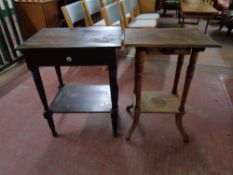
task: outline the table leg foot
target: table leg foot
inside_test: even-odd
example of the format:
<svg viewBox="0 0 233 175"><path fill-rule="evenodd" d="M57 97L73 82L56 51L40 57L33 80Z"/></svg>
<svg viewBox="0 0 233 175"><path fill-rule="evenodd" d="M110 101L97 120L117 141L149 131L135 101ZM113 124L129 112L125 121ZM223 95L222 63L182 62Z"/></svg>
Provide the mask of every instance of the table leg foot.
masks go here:
<svg viewBox="0 0 233 175"><path fill-rule="evenodd" d="M129 141L133 132L135 129L139 122L140 112L136 112L135 110L134 115L134 117L132 125L128 132L126 136L126 140Z"/></svg>
<svg viewBox="0 0 233 175"><path fill-rule="evenodd" d="M183 127L182 120L182 118L184 114L182 113L180 114L176 114L176 125L180 133L183 138L183 140L186 144L187 143L189 142L189 138L185 131Z"/></svg>
<svg viewBox="0 0 233 175"><path fill-rule="evenodd" d="M44 116L47 120L49 126L53 136L56 137L58 136L57 131L56 133L54 122L52 116L52 112L48 111L47 110L44 114Z"/></svg>
<svg viewBox="0 0 233 175"><path fill-rule="evenodd" d="M52 132L53 137L58 137L59 135L58 136L57 132L53 133Z"/></svg>
<svg viewBox="0 0 233 175"><path fill-rule="evenodd" d="M127 112L130 112L130 109L133 108L133 104L130 105L126 107Z"/></svg>

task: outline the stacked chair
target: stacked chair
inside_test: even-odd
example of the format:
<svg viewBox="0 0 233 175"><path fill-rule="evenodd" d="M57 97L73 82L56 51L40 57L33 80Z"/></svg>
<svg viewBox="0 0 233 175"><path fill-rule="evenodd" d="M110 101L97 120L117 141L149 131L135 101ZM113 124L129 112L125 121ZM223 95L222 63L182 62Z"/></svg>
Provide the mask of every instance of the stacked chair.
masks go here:
<svg viewBox="0 0 233 175"><path fill-rule="evenodd" d="M122 18L124 25L124 27L129 28L153 28L157 26L157 20L159 19L159 15L155 13L151 14L140 14L137 2L137 0L120 0L119 2ZM134 11L137 11L136 15L135 13L134 15Z"/></svg>
<svg viewBox="0 0 233 175"><path fill-rule="evenodd" d="M104 19L107 26L120 26L124 27L122 22L122 18L119 6L119 2L115 2L113 3L112 3L108 5L107 5L101 9L101 14L102 14Z"/></svg>
<svg viewBox="0 0 233 175"><path fill-rule="evenodd" d="M85 9L84 11L83 2L81 1L77 1L79 2L75 2L71 4L66 5L62 7L61 8L63 14L68 27L70 28L75 27L75 25L76 23L81 21L84 20L86 26L88 26L88 20L86 16Z"/></svg>
<svg viewBox="0 0 233 175"><path fill-rule="evenodd" d="M147 19L158 20L160 17L161 16L157 13L141 13L140 10L138 2L138 0L128 0L130 5L130 9L132 17L133 18L137 20L149 20Z"/></svg>
<svg viewBox="0 0 233 175"><path fill-rule="evenodd" d="M66 5L61 8L66 21L68 27L74 27L77 22L84 20L86 26L120 26L123 28L153 28L157 26L157 22L159 18L159 13L149 13L141 14L139 7L138 0L120 0L115 2L112 0L80 0L82 1L75 2L71 4ZM101 15L103 18L102 20Z"/></svg>
<svg viewBox="0 0 233 175"><path fill-rule="evenodd" d="M105 6L110 4L113 3L113 0L100 0L100 3L101 7L105 7Z"/></svg>
<svg viewBox="0 0 233 175"><path fill-rule="evenodd" d="M101 5L99 1L100 0L83 0L83 3L85 11L88 21L89 25L92 26L106 26L105 21L102 19L99 20L99 16L101 9ZM97 17L97 20L93 21L94 16L95 17Z"/></svg>
<svg viewBox="0 0 233 175"><path fill-rule="evenodd" d="M124 28L153 28L157 26L157 20L159 19L159 15L156 13L144 14L140 14L138 8L138 4L137 0L120 0L120 1L110 4L101 9L102 13L102 14L107 26L109 26L119 24Z"/></svg>

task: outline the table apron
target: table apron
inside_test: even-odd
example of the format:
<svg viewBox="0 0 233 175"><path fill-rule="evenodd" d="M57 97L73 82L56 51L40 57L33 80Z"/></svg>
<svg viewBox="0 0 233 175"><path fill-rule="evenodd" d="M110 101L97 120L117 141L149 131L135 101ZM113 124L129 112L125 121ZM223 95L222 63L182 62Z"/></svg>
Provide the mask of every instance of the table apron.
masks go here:
<svg viewBox="0 0 233 175"><path fill-rule="evenodd" d="M203 13L193 13L189 12L191 13L182 13L182 15L180 16L187 18L204 18L211 19L215 17L215 14Z"/></svg>
<svg viewBox="0 0 233 175"><path fill-rule="evenodd" d="M88 65L110 65L115 64L116 60L115 59L116 55L115 51L117 51L113 48L111 49L91 49L89 50L85 49L67 50L69 51L63 50L52 50L30 51L24 51L23 53L29 69L34 67L45 66L67 66Z"/></svg>

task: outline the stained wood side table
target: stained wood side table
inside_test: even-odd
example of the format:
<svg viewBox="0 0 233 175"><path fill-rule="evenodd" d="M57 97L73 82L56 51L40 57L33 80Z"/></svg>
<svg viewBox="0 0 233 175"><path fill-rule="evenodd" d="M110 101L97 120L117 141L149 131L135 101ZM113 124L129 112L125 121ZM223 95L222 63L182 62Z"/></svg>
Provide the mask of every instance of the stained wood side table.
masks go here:
<svg viewBox="0 0 233 175"><path fill-rule="evenodd" d="M138 124L141 113L152 113L156 112L161 113L174 113L175 115L177 128L182 136L184 142L188 142L189 138L184 129L182 123L182 118L185 113L185 104L188 93L193 76L199 52L203 52L207 47L220 47L220 45L215 42L211 40L197 29L177 28L170 28L168 29L163 28L159 29L126 29L125 34L125 46L136 47L135 64L135 69L134 90L135 100L132 105L127 107L127 111L132 107L134 107L134 113L133 122L126 136L127 141L128 139L129 141L134 130ZM144 56L146 52L149 48L157 49L163 53L168 54L179 54L178 58L173 87L171 93L143 91L142 90L143 70L144 62ZM181 98L179 98L177 91L179 80L183 63L184 55L186 54L190 54L190 58L185 79L185 82ZM163 102L161 105L161 99Z"/></svg>
<svg viewBox="0 0 233 175"><path fill-rule="evenodd" d="M113 135L117 136L118 101L117 67L116 56L116 48L121 47L121 29L118 27L95 27L90 28L75 28L71 29L65 28L56 28L44 29L38 32L16 49L21 51L25 57L28 68L32 73L33 78L42 103L44 108L44 116L47 120L53 136L57 136L57 134L53 120L52 113L60 113L93 112L111 112L112 125L113 129ZM64 85L61 73L60 66L85 66L87 65L95 66L102 65L107 65L109 72L109 79L110 85L74 86ZM56 96L50 105L48 105L44 88L39 70L41 66L51 66L55 67L59 83L59 89Z"/></svg>

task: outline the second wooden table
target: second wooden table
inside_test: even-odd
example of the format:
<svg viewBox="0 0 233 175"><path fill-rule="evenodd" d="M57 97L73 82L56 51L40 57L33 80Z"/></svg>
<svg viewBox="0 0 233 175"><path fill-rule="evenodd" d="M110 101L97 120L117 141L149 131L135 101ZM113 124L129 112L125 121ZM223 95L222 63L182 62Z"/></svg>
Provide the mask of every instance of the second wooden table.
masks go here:
<svg viewBox="0 0 233 175"><path fill-rule="evenodd" d="M125 139L129 140L139 121L140 114L143 112L175 113L176 119L176 123L177 127L183 138L184 142L188 142L189 140L188 136L185 131L182 125L182 118L185 112L185 104L188 93L193 76L198 55L199 52L204 51L206 47L220 47L220 45L211 40L197 29L177 28L171 28L167 29L126 29L125 34L125 46L136 47L135 64L135 70L134 89L135 101L132 106L127 107L127 110L134 106L134 117L132 125L129 130ZM167 54L179 54L178 58L176 71L175 75L174 84L171 93L157 92L143 92L142 89L143 70L144 62L144 58L145 52L150 48L157 49ZM185 53L186 54L190 54L190 59L186 75L185 82L181 99L179 99L177 92L177 88L179 81L182 66ZM164 100L162 104L160 103L161 99Z"/></svg>

